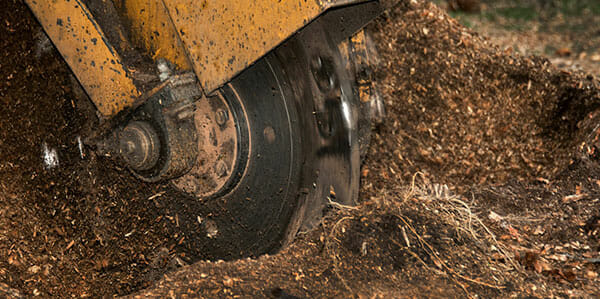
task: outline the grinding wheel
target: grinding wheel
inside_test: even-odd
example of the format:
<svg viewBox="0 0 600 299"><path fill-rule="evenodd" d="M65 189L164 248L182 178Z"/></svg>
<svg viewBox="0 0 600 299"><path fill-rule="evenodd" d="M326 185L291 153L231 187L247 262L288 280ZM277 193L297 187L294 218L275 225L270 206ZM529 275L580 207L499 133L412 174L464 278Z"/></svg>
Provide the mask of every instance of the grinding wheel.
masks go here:
<svg viewBox="0 0 600 299"><path fill-rule="evenodd" d="M215 95L201 100L196 104L195 119L200 153L195 167L187 174L173 181L174 187L202 205L208 212L199 218L204 230L196 250L204 252L219 251L218 257L254 255L275 250L288 241L300 230L307 230L318 224L328 200L353 205L358 195L360 161L359 140L359 124L369 125L368 117L352 83L354 78L336 44L323 27L314 25L310 30L303 31L241 73Z"/></svg>

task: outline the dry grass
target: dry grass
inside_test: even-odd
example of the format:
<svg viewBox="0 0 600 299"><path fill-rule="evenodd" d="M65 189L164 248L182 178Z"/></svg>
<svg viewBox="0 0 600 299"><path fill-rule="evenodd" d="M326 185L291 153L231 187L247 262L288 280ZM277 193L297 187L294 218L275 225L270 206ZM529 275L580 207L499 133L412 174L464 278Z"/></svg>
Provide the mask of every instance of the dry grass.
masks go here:
<svg viewBox="0 0 600 299"><path fill-rule="evenodd" d="M349 279L343 269L344 258L343 240L352 234L352 225L358 222L376 222L383 216L392 216L398 220L397 233L381 231L383 237L387 239L381 242L395 244L401 253L411 258L434 275L447 278L454 282L469 296L470 284L502 291L507 278L505 274L507 270L521 271L521 267L514 259L514 255L506 246L499 242L495 234L486 225L478 213L474 211L468 200L451 192L449 186L431 183L424 175L419 173L414 176L411 184L394 190L382 190L382 195L357 207L345 206L330 201L330 206L338 212L326 222L325 228L327 233L324 241L325 249L331 260L335 274L349 293L356 293L356 289L348 283ZM474 278L470 272L471 268L464 265L460 252L463 248L450 248L449 252L437 248L439 244L432 245L423 226L445 227L436 238L444 240L458 241L466 245L462 247L473 249L474 255L466 262L479 264L481 274ZM367 239L362 243L363 255L367 255L366 248L378 247L368 243L377 241ZM415 209L422 218L413 220Z"/></svg>

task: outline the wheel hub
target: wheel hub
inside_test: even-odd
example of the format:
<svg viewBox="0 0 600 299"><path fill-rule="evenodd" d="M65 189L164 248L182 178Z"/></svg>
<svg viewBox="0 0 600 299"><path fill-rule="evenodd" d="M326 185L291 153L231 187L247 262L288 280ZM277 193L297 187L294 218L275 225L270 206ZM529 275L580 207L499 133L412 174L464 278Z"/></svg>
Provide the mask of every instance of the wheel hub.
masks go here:
<svg viewBox="0 0 600 299"><path fill-rule="evenodd" d="M121 131L119 141L119 148L121 156L130 167L136 171L142 171L150 169L155 166L158 161L160 153L160 141L157 133L148 122L140 121L134 121L130 123Z"/></svg>
<svg viewBox="0 0 600 299"><path fill-rule="evenodd" d="M244 137L248 128L244 126L246 119L242 104L233 99L230 104L219 92L217 95L196 102L194 116L195 127L198 134L198 156L197 161L190 172L172 181L175 187L194 197L203 199L217 196L226 192L236 183L243 174L248 158L248 139ZM237 107L237 113L229 107Z"/></svg>
<svg viewBox="0 0 600 299"><path fill-rule="evenodd" d="M183 80L170 82L171 90L145 104L122 131L119 146L121 155L136 175L147 181L169 180L176 191L176 196L184 198L185 208L193 219L201 219L201 227L185 237L194 244L192 251L208 255L220 248L227 248L227 255L236 256L267 252L290 240L298 230L310 229L320 222L327 197L345 204L354 204L357 198L360 169L360 144L367 144L370 127L369 99L374 97L369 92L362 102L358 92L368 87L368 75L361 86L356 85L356 70L363 70L352 64L353 44L345 44L348 51L342 52L343 41L348 39L346 33L329 34L330 21L323 19L313 23L277 49L249 67L209 97L199 96L191 102L182 99L199 95L197 83Z"/></svg>

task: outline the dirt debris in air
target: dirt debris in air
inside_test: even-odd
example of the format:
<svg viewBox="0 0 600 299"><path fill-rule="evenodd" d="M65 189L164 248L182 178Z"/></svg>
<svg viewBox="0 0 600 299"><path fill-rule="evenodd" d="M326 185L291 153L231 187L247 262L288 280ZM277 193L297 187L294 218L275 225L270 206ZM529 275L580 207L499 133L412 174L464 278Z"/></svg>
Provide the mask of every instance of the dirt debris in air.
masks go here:
<svg viewBox="0 0 600 299"><path fill-rule="evenodd" d="M598 169L598 80L557 70L543 58L524 57L500 49L459 24L434 5L420 1L384 2L390 9L370 27L384 63L378 71L388 110L388 121L376 131L362 174L361 203L358 207L332 206L322 226L298 239L281 253L236 261L205 261L186 266L200 257L188 255L184 218L162 198L162 186L143 184L87 149L82 160L76 139L90 130L84 121L91 110L77 100L65 65L54 50L36 56L36 34L40 29L22 2L6 1L1 25L2 45L0 96L0 135L0 293L9 296L50 296L173 295L272 297L408 297L415 296L456 297L561 296L592 297L599 292L600 213L598 207L600 176ZM47 170L42 163L42 143L57 151L60 166Z"/></svg>

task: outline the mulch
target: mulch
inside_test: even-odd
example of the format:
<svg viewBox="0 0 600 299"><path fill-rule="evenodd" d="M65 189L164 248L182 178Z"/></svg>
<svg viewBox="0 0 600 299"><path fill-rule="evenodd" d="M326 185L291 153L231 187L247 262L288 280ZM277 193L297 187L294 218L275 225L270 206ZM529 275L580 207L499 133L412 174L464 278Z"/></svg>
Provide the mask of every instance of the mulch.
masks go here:
<svg viewBox="0 0 600 299"><path fill-rule="evenodd" d="M542 57L525 57L499 47L453 20L441 9L426 1L383 1L388 10L369 27L383 61L377 70L388 113L384 124L374 129L371 146L362 169L361 202L358 207L330 206L322 225L300 237L276 254L234 261L205 261L189 253L184 235L193 227L180 223L174 204L162 196L163 186L142 184L104 158L97 157L87 148L82 159L76 141L93 127L83 120L94 118L89 106L78 100L68 70L56 52L35 53L40 28L22 3L7 1L0 28L2 49L0 93L0 143L0 293L9 296L137 296L270 297L274 298L349 297L454 297L563 296L592 297L600 292L598 259L600 224L598 206L600 175L598 164L599 82L595 77L558 70ZM43 144L58 150L61 166L46 170L40 158Z"/></svg>

